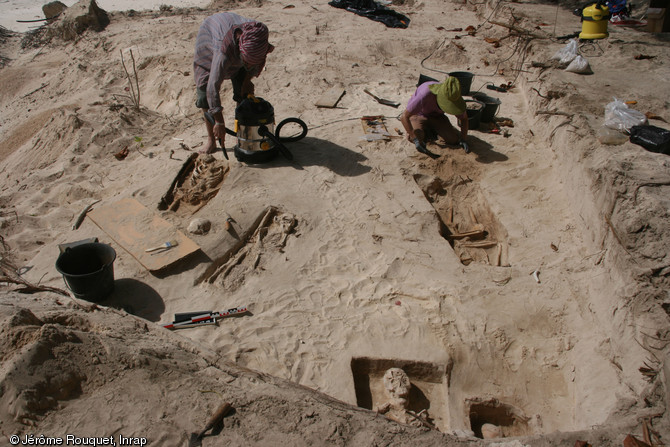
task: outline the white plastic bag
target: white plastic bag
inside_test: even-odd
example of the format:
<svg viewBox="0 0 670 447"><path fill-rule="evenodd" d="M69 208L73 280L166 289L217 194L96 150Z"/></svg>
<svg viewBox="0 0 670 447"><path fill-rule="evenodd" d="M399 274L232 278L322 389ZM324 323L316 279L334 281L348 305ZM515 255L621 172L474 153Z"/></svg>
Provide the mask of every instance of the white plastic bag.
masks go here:
<svg viewBox="0 0 670 447"><path fill-rule="evenodd" d="M572 61L565 69L565 71L584 74L591 74L592 71L588 62L582 55L577 55Z"/></svg>
<svg viewBox="0 0 670 447"><path fill-rule="evenodd" d="M556 52L552 58L559 61L559 64L564 66L567 65L575 59L578 55L578 40L575 38L569 41L564 47Z"/></svg>
<svg viewBox="0 0 670 447"><path fill-rule="evenodd" d="M616 98L613 98L614 100L608 104L605 109L605 119L604 126L621 131L629 132L630 128L636 125L642 125L647 122L647 118L643 113L633 109L631 109L622 101Z"/></svg>

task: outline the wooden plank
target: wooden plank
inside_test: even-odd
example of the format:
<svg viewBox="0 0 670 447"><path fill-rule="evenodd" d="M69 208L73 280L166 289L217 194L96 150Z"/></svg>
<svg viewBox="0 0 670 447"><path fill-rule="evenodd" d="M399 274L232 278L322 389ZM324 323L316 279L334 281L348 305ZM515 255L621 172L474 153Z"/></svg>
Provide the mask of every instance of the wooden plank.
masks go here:
<svg viewBox="0 0 670 447"><path fill-rule="evenodd" d="M315 104L318 107L330 108L334 108L345 93L345 90L339 87L333 87L327 91L319 98Z"/></svg>
<svg viewBox="0 0 670 447"><path fill-rule="evenodd" d="M167 221L156 215L133 198L126 198L105 206L94 209L88 213L88 217L102 230L149 271L158 271L171 265L200 249L198 245ZM145 249L161 245L168 241L177 241L178 245L170 249L147 253Z"/></svg>

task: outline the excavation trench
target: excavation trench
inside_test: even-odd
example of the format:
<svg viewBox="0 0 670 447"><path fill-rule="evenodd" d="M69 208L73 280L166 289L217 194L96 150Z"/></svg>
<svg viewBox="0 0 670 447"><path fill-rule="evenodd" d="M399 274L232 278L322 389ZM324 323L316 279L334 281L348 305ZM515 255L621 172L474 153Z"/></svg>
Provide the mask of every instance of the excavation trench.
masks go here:
<svg viewBox="0 0 670 447"><path fill-rule="evenodd" d="M422 190L425 197L432 205L440 222L440 235L448 241L463 265L469 265L474 262L483 263L494 266L509 266L507 236L505 229L495 216L482 193L476 181L467 176L455 175L447 179L421 174L415 174L414 179Z"/></svg>
<svg viewBox="0 0 670 447"><path fill-rule="evenodd" d="M158 206L158 210L169 210L181 216L194 214L209 203L215 197L222 185L229 170L228 164L216 159L210 155L201 155L197 153L192 153L183 164L166 192L162 197Z"/></svg>

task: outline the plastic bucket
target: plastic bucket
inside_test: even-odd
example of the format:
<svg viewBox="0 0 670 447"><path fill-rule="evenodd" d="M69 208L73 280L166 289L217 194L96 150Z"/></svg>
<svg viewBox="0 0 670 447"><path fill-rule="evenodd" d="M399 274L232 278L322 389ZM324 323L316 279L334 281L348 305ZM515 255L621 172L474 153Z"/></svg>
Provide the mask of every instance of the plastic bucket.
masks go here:
<svg viewBox="0 0 670 447"><path fill-rule="evenodd" d="M422 84L426 82L440 82L436 79L422 74L420 74L419 79L417 85L417 87Z"/></svg>
<svg viewBox="0 0 670 447"><path fill-rule="evenodd" d="M461 95L469 95L472 82L473 77L474 79L474 74L469 72L450 72L449 75L458 79L461 87Z"/></svg>
<svg viewBox="0 0 670 447"><path fill-rule="evenodd" d="M472 96L477 100L483 102L485 106L480 118L481 122L487 123L489 122L493 122L496 114L501 103L500 99L493 97L487 95L483 93L474 93Z"/></svg>
<svg viewBox="0 0 670 447"><path fill-rule="evenodd" d="M116 256L116 252L110 245L99 243L85 243L73 247L69 247L60 254L56 262L56 269L62 275L67 286L77 298L93 302L100 302L114 290L114 277L113 266Z"/></svg>
<svg viewBox="0 0 670 447"><path fill-rule="evenodd" d="M468 117L468 125L469 129L478 129L480 124L481 118L482 113L486 105L482 102L477 100L465 100L466 104L466 109Z"/></svg>

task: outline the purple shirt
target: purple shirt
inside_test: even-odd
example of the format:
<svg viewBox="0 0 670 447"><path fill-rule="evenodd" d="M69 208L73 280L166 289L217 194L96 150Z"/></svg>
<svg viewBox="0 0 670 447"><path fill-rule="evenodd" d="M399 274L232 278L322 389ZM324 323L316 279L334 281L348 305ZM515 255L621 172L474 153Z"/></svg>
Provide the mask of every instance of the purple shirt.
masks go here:
<svg viewBox="0 0 670 447"><path fill-rule="evenodd" d="M206 90L210 113L216 113L222 110L219 93L220 87L224 79L231 79L244 66L240 56L238 45L234 35L235 30L240 28L241 24L254 21L232 13L218 13L206 18L200 27L196 40L194 62L194 74L196 87ZM254 67L253 74L259 74L262 70L264 64L258 67Z"/></svg>
<svg viewBox="0 0 670 447"><path fill-rule="evenodd" d="M410 115L418 115L427 117L430 116L439 116L444 115L444 113L437 103L437 96L430 91L429 86L433 84L438 84L438 82L429 81L422 84L417 88L414 94L410 99L407 105L406 109Z"/></svg>

